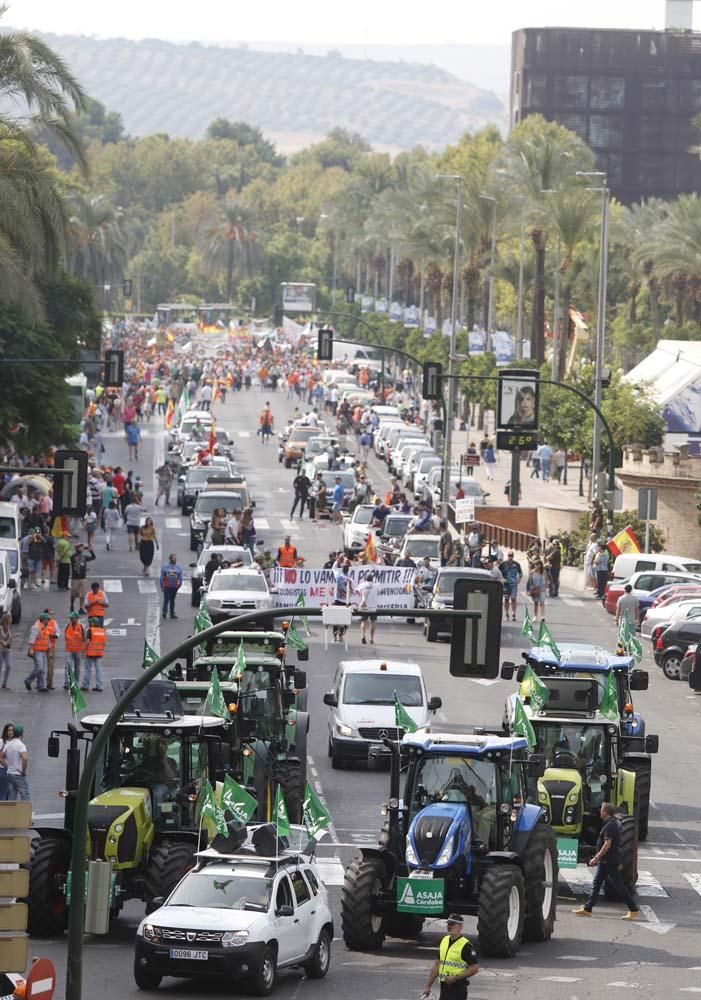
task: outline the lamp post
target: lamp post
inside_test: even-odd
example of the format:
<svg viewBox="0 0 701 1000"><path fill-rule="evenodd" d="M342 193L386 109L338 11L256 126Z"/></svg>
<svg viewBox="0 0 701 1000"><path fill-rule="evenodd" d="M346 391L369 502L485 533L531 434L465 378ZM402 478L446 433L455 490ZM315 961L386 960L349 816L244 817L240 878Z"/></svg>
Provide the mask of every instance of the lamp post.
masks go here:
<svg viewBox="0 0 701 1000"><path fill-rule="evenodd" d="M524 250L525 228L525 198L521 196L519 259L518 297L517 310L516 351L516 358L521 360L522 354L523 320L524 278Z"/></svg>
<svg viewBox="0 0 701 1000"><path fill-rule="evenodd" d="M597 408L601 408L602 394L603 369L606 323L608 241L608 212L610 195L606 173L601 171L577 171L577 176L601 179L601 187L589 189L601 193L601 216L598 302L598 314L595 365L594 402ZM592 458L593 499L600 499L599 479L601 442L601 428L599 420L595 415L593 435Z"/></svg>
<svg viewBox="0 0 701 1000"><path fill-rule="evenodd" d="M332 231L333 245L333 264L332 285L331 296L332 308L335 304L337 279L337 234L334 228ZM325 213L321 213L320 218L322 220L329 220L330 216Z"/></svg>
<svg viewBox="0 0 701 1000"><path fill-rule="evenodd" d="M462 176L457 174L437 173L436 178L455 180L457 185L455 235L451 313L451 330L448 375L452 377L456 350L456 339L457 335L456 320L458 285L458 272L460 252L460 227L462 207ZM456 388L455 380L449 378L448 387L448 403L444 431L442 499L445 504L449 501L450 487L450 469Z"/></svg>
<svg viewBox="0 0 701 1000"><path fill-rule="evenodd" d="M487 346L488 352L491 345L491 336L494 331L494 290L495 284L494 273L494 269L496 246L496 217L497 201L495 197L480 193L479 198L492 203L491 236L490 263L490 271L488 293Z"/></svg>

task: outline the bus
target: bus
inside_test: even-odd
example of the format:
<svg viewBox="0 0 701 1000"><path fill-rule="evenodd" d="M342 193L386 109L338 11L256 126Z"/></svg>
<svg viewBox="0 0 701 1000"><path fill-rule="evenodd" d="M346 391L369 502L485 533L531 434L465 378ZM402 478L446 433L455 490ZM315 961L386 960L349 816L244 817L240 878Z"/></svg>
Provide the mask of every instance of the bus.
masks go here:
<svg viewBox="0 0 701 1000"><path fill-rule="evenodd" d="M158 326L164 326L168 327L179 326L196 326L198 309L191 304L186 302L179 303L164 303L157 305L154 321Z"/></svg>

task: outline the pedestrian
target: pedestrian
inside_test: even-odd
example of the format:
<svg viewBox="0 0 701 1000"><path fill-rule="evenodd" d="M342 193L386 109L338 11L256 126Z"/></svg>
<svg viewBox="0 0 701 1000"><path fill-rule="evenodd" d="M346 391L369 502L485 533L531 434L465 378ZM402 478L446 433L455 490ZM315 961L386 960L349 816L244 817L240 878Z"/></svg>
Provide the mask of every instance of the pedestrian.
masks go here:
<svg viewBox="0 0 701 1000"><path fill-rule="evenodd" d="M450 563L453 553L454 548L453 539L446 520L442 519L440 522L441 537L440 538L440 566L446 566Z"/></svg>
<svg viewBox="0 0 701 1000"><path fill-rule="evenodd" d="M362 644L366 644L366 629L369 623L370 633L370 644L374 644L379 600L379 594L374 571L369 571L356 590L360 595L359 609L368 613L361 618L360 629Z"/></svg>
<svg viewBox="0 0 701 1000"><path fill-rule="evenodd" d="M29 537L27 552L27 562L29 574L29 589L39 590L40 586L37 580L37 574L41 572L42 559L44 551L41 527L33 527Z"/></svg>
<svg viewBox="0 0 701 1000"><path fill-rule="evenodd" d="M158 501L162 495L164 498L164 505L170 505L170 493L174 477L174 473L172 467L169 462L164 462L160 467L156 469L156 474L158 481L158 488L155 502L155 506L158 506Z"/></svg>
<svg viewBox="0 0 701 1000"><path fill-rule="evenodd" d="M74 610L75 601L79 601L79 613L85 614L84 602L87 590L87 563L95 559L95 555L91 548L86 554L82 543L76 543L75 551L71 559L71 577L70 610Z"/></svg>
<svg viewBox="0 0 701 1000"><path fill-rule="evenodd" d="M7 801L9 789L7 767L7 762L5 752L5 748L7 744L14 736L14 727L12 723L7 723L3 728L0 737L0 801Z"/></svg>
<svg viewBox="0 0 701 1000"><path fill-rule="evenodd" d="M450 914L447 923L447 933L440 942L438 958L433 963L422 998L429 998L433 984L437 977L440 985L440 1000L466 1000L468 992L468 980L480 972L476 952L469 938L463 935L463 917L458 914Z"/></svg>
<svg viewBox="0 0 701 1000"><path fill-rule="evenodd" d="M293 568L297 566L298 560L298 553L296 547L291 544L291 535L285 536L283 545L279 547L277 551L276 562L278 566L285 568Z"/></svg>
<svg viewBox="0 0 701 1000"><path fill-rule="evenodd" d="M152 518L149 516L139 531L139 557L143 568L142 572L145 577L149 575L155 552L159 547L156 531Z"/></svg>
<svg viewBox="0 0 701 1000"><path fill-rule="evenodd" d="M248 549L253 557L255 552L256 536L256 530L252 508L246 508L243 512L241 523L240 535L242 544Z"/></svg>
<svg viewBox="0 0 701 1000"><path fill-rule="evenodd" d="M80 684L81 690L89 690L93 666L95 670L95 686L92 691L99 692L103 690L102 660L106 644L106 632L100 619L93 617L88 620L88 627L85 637L85 664L83 676Z"/></svg>
<svg viewBox="0 0 701 1000"><path fill-rule="evenodd" d="M15 800L30 801L30 796L27 778L28 758L27 748L22 739L24 732L22 724L14 724L12 736L3 747L3 752L7 768L8 790L8 800Z"/></svg>
<svg viewBox="0 0 701 1000"><path fill-rule="evenodd" d="M98 516L94 509L89 509L86 514L83 520L83 524L86 532L86 540L88 548L92 548L95 534L98 524Z"/></svg>
<svg viewBox="0 0 701 1000"><path fill-rule="evenodd" d="M540 461L540 468L542 475L542 481L544 482L550 479L550 474L553 452L552 448L545 442L542 443L538 449L537 454Z"/></svg>
<svg viewBox="0 0 701 1000"><path fill-rule="evenodd" d="M511 609L511 615L512 621L516 621L516 611L518 587L523 577L522 570L519 563L514 560L514 551L508 551L506 561L502 562L499 568L504 581L504 610L507 621L509 616L509 609Z"/></svg>
<svg viewBox="0 0 701 1000"><path fill-rule="evenodd" d="M596 590L596 573L593 562L595 556L598 549L598 535L594 532L590 533L589 541L584 556L584 590Z"/></svg>
<svg viewBox="0 0 701 1000"><path fill-rule="evenodd" d="M72 552L69 537L69 533L62 533L55 543L55 555L57 566L57 586L58 590L68 591L69 585Z"/></svg>
<svg viewBox="0 0 701 1000"><path fill-rule="evenodd" d="M30 629L28 655L33 659L34 667L31 673L25 678L24 683L26 690L31 691L33 680L37 681L37 690L42 691L46 690L47 655L51 640L51 633L49 627L50 615L43 611Z"/></svg>
<svg viewBox="0 0 701 1000"><path fill-rule="evenodd" d="M163 595L162 616L165 620L169 612L171 620L178 617L175 613L175 599L180 588L183 582L183 572L177 561L177 556L174 554L169 554L168 563L162 567L160 577L160 585Z"/></svg>
<svg viewBox="0 0 701 1000"><path fill-rule="evenodd" d="M531 452L530 457L531 471L530 478L540 478L540 459L536 452Z"/></svg>
<svg viewBox="0 0 701 1000"><path fill-rule="evenodd" d="M104 526L106 545L106 550L109 551L113 548L113 536L115 531L119 528L122 519L115 500L110 500L107 508L104 513Z"/></svg>
<svg viewBox="0 0 701 1000"><path fill-rule="evenodd" d="M593 560L593 564L596 576L596 585L597 589L596 594L597 598L604 599L606 588L609 578L609 553L605 542L599 542L597 545L597 550Z"/></svg>
<svg viewBox="0 0 701 1000"><path fill-rule="evenodd" d="M42 534L41 575L40 584L50 587L55 565L55 538L45 529Z"/></svg>
<svg viewBox="0 0 701 1000"><path fill-rule="evenodd" d="M544 573L544 569L542 561L537 558L532 565L527 579L526 592L530 596L534 606L534 620L538 618L539 608L541 616L544 620L546 580Z"/></svg>
<svg viewBox="0 0 701 1000"><path fill-rule="evenodd" d="M496 463L496 454L493 446L490 441L484 449L483 459L486 469L487 480L494 480L494 467Z"/></svg>
<svg viewBox="0 0 701 1000"><path fill-rule="evenodd" d="M299 519L302 520L305 506L308 506L311 482L305 472L300 472L293 481L294 500L290 514L290 520L292 520L298 504L300 508Z"/></svg>
<svg viewBox="0 0 701 1000"><path fill-rule="evenodd" d="M50 637L49 649L47 651L46 685L48 690L53 690L53 680L56 648L59 631L58 623L53 616L53 610L45 607L44 611L49 617L48 626Z"/></svg>
<svg viewBox="0 0 701 1000"><path fill-rule="evenodd" d="M11 658L11 647L12 643L11 624L11 614L5 611L0 619L0 665L3 671L2 682L2 690L8 690L8 681L12 665ZM0 800L3 798L0 793Z"/></svg>
<svg viewBox="0 0 701 1000"><path fill-rule="evenodd" d="M100 625L104 625L104 619L106 610L109 606L109 600L105 592L101 587L99 581L93 581L86 596L85 603L88 618L94 618L99 619Z"/></svg>
<svg viewBox="0 0 701 1000"><path fill-rule="evenodd" d="M553 458L556 478L558 483L563 483L563 476L567 462L567 452L561 447L555 451Z"/></svg>
<svg viewBox="0 0 701 1000"><path fill-rule="evenodd" d="M131 423L127 425L126 432L126 436L130 461L138 461L138 450L141 437L141 430L137 423Z"/></svg>
<svg viewBox="0 0 701 1000"><path fill-rule="evenodd" d="M616 606L616 623L619 627L625 616L634 632L638 628L640 619L639 599L632 592L632 585L628 583L624 585L624 593L619 599Z"/></svg>
<svg viewBox="0 0 701 1000"><path fill-rule="evenodd" d="M128 545L129 551L136 551L142 516L146 513L146 509L140 501L139 495L135 494L133 499L124 507L124 515L128 536Z"/></svg>
<svg viewBox="0 0 701 1000"><path fill-rule="evenodd" d="M69 690L71 678L78 684L80 683L82 655L85 647L85 630L79 620L79 613L72 610L69 614L69 621L64 632L65 655L64 689Z"/></svg>
<svg viewBox="0 0 701 1000"><path fill-rule="evenodd" d="M572 911L578 916L591 917L593 908L596 904L601 889L605 882L612 891L613 898L624 900L629 910L621 919L634 920L640 915L640 909L625 883L621 871L620 853L621 835L621 825L615 814L614 804L605 801L601 805L599 812L603 823L597 842L596 852L588 863L590 867L597 867L589 896L582 906Z"/></svg>
<svg viewBox="0 0 701 1000"><path fill-rule="evenodd" d="M267 444L273 432L274 419L270 409L270 403L266 402L264 410L261 412L259 420L259 431L261 435L263 444Z"/></svg>
<svg viewBox="0 0 701 1000"><path fill-rule="evenodd" d="M334 570L334 606L349 606L353 588L352 583L349 575L350 563L346 559L338 569ZM333 625L333 642L342 641L345 636L347 630L346 626Z"/></svg>
<svg viewBox="0 0 701 1000"><path fill-rule="evenodd" d="M559 587L561 568L561 561L562 557L560 543L557 537L553 537L547 543L545 549L545 561L546 573L549 580L549 596L553 598L559 598Z"/></svg>
<svg viewBox="0 0 701 1000"><path fill-rule="evenodd" d="M466 472L468 477L473 477L475 466L479 465L479 452L474 442L470 442L466 452L465 461Z"/></svg>

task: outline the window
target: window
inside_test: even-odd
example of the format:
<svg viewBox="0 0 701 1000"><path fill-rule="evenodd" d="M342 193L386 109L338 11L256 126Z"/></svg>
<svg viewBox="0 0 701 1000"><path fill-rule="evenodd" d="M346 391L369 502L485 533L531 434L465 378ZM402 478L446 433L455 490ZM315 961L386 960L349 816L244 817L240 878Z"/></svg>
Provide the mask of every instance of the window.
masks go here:
<svg viewBox="0 0 701 1000"><path fill-rule="evenodd" d="M280 880L277 891L275 905L277 911L279 911L282 906L292 906L292 897L289 882L287 876L283 875Z"/></svg>
<svg viewBox="0 0 701 1000"><path fill-rule="evenodd" d="M293 888L297 905L302 905L311 899L309 888L300 871L296 871L291 874Z"/></svg>
<svg viewBox="0 0 701 1000"><path fill-rule="evenodd" d="M683 79L679 81L680 89L680 97L679 102L680 110L687 112L693 112L701 110L701 79Z"/></svg>
<svg viewBox="0 0 701 1000"><path fill-rule="evenodd" d="M597 155L597 167L606 173L609 185L614 186L622 183L623 173L623 158L621 153L605 153L599 152ZM640 568L653 568L653 566L647 567L644 566Z"/></svg>
<svg viewBox="0 0 701 1000"><path fill-rule="evenodd" d="M586 114L582 113L570 113L558 112L553 117L559 124L580 136L585 142L588 141L588 122Z"/></svg>
<svg viewBox="0 0 701 1000"><path fill-rule="evenodd" d="M643 113L665 111L676 111L678 107L678 84L676 80L668 79L641 80L641 109Z"/></svg>
<svg viewBox="0 0 701 1000"><path fill-rule="evenodd" d="M623 109L625 98L625 78L617 77L598 76L591 79L591 85L590 107L594 109Z"/></svg>
<svg viewBox="0 0 701 1000"><path fill-rule="evenodd" d="M655 561L645 560L637 560L635 566L635 571L642 571L647 570L654 569L655 565Z"/></svg>
<svg viewBox="0 0 701 1000"><path fill-rule="evenodd" d="M613 147L619 147L623 145L623 115L591 115L589 126L589 142L593 149L607 149Z"/></svg>
<svg viewBox="0 0 701 1000"><path fill-rule="evenodd" d="M545 108L547 88L547 79L545 74L534 73L528 75L526 79L525 90L525 105L532 109L540 109Z"/></svg>
<svg viewBox="0 0 701 1000"><path fill-rule="evenodd" d="M589 78L585 76L565 76L557 75L554 79L554 103L561 108L578 108L585 109L588 105Z"/></svg>
<svg viewBox="0 0 701 1000"><path fill-rule="evenodd" d="M311 869L305 867L304 871L307 881L312 889L313 895L317 895L319 891L319 884L315 874Z"/></svg>
<svg viewBox="0 0 701 1000"><path fill-rule="evenodd" d="M520 72L516 72L514 78L514 92L517 96L520 92Z"/></svg>
<svg viewBox="0 0 701 1000"><path fill-rule="evenodd" d="M640 130L640 140L642 149L653 151L671 150L677 148L677 120L675 116L661 114L655 117L649 116L641 117Z"/></svg>

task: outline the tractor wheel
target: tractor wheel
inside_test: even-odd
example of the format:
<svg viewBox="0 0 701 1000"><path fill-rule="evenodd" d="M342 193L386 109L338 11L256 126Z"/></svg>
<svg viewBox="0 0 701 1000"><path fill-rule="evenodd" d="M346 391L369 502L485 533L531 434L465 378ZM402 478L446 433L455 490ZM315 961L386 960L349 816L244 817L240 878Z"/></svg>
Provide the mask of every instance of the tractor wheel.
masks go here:
<svg viewBox="0 0 701 1000"><path fill-rule="evenodd" d="M424 918L402 913L392 912L387 916L385 924L385 932L388 937L400 938L414 940L418 937L422 930L424 922Z"/></svg>
<svg viewBox="0 0 701 1000"><path fill-rule="evenodd" d="M273 780L274 784L281 786L290 823L297 824L302 822L304 780L303 782L300 775L305 773L305 767L304 762L295 762L288 760L275 762Z"/></svg>
<svg viewBox="0 0 701 1000"><path fill-rule="evenodd" d="M35 841L30 862L30 875L27 901L28 907L28 931L31 936L44 938L61 936L65 930L68 910L65 893L65 884L70 865L71 844L66 838L48 834Z"/></svg>
<svg viewBox="0 0 701 1000"><path fill-rule="evenodd" d="M377 858L360 858L353 860L346 870L341 895L341 918L343 938L348 950L376 950L381 948L386 934L384 914L376 906L377 897L386 885L386 872L383 863Z"/></svg>
<svg viewBox="0 0 701 1000"><path fill-rule="evenodd" d="M146 873L144 891L147 907L147 913L152 912L152 900L157 897L167 897L187 871L194 866L195 843L177 841L163 840L154 847L151 853Z"/></svg>
<svg viewBox="0 0 701 1000"><path fill-rule="evenodd" d="M621 868L621 874L626 885L630 892L634 894L638 876L637 862L638 848L638 835L636 817L625 815L619 817L621 825L621 835L619 853ZM604 882L604 891L606 898L612 901L620 901L619 895L610 887L609 882Z"/></svg>
<svg viewBox="0 0 701 1000"><path fill-rule="evenodd" d="M525 879L526 905L523 938L529 941L548 941L552 936L556 914L558 877L558 863L557 838L552 828L542 822L536 826L531 835L522 859Z"/></svg>
<svg viewBox="0 0 701 1000"><path fill-rule="evenodd" d="M644 759L629 759L623 758L622 768L635 772L635 793L633 814L637 817L638 825L638 840L643 841L647 840L648 832L651 785L651 761Z"/></svg>
<svg viewBox="0 0 701 1000"><path fill-rule="evenodd" d="M436 642L438 638L438 633L437 629L428 622L426 627L425 636L428 642Z"/></svg>
<svg viewBox="0 0 701 1000"><path fill-rule="evenodd" d="M519 868L509 863L488 868L481 882L478 909L478 933L480 954L484 956L507 958L513 957L518 950L523 934L525 911L525 886L523 874Z"/></svg>

